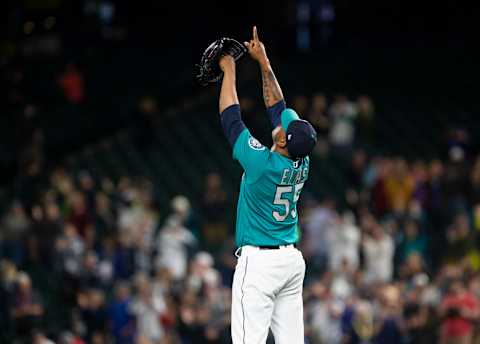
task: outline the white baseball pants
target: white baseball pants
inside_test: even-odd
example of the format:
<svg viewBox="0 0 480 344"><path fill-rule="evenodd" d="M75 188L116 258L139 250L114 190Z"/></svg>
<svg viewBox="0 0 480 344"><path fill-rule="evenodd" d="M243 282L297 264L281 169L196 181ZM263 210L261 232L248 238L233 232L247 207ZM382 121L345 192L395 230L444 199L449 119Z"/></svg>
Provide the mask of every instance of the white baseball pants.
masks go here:
<svg viewBox="0 0 480 344"><path fill-rule="evenodd" d="M305 272L305 262L300 251L293 247L293 244L276 249L261 250L257 247L249 246L242 247L235 271L232 289L232 303L231 330L233 344L265 344L269 328L271 328L276 344L304 344L303 302L302 297L303 283Z"/></svg>

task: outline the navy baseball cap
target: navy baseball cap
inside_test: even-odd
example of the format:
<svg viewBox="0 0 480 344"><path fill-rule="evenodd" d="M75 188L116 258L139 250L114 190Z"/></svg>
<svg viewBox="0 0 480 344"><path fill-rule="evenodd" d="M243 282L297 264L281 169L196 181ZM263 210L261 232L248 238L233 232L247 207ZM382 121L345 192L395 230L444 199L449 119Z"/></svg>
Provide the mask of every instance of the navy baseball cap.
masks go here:
<svg viewBox="0 0 480 344"><path fill-rule="evenodd" d="M298 158L302 158L310 154L314 147L317 141L317 134L314 128L308 121L300 119L297 113L293 109L287 108L281 112L281 124L286 133L287 145L287 149L291 157L295 159Z"/></svg>

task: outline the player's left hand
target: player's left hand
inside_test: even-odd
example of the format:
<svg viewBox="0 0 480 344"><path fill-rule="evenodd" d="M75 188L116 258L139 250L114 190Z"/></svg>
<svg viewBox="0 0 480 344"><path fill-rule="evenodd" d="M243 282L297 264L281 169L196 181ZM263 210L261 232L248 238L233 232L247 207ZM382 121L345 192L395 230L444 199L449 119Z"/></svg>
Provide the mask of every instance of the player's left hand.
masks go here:
<svg viewBox="0 0 480 344"><path fill-rule="evenodd" d="M252 58L260 63L268 61L266 50L264 45L259 39L256 26L254 26L253 29L253 35L252 39L248 42L244 42L244 44L247 48L249 53Z"/></svg>

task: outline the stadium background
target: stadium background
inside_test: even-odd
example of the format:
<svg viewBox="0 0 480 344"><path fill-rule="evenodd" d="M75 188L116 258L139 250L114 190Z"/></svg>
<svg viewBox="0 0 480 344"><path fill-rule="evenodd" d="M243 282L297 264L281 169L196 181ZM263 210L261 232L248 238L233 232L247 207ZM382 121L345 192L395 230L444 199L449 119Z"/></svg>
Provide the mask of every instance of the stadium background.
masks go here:
<svg viewBox="0 0 480 344"><path fill-rule="evenodd" d="M1 74L3 87L0 122L0 255L1 259L0 340L4 342L67 343L229 343L229 286L234 264L232 239L237 191L241 170L233 160L217 119L217 88L199 88L193 80L194 67L208 43L223 35L248 40L252 25L257 24L288 102L315 124L322 137L314 153L310 179L301 200L302 247L308 264L305 292L306 340L310 343L358 343L361 336L366 343L470 343L478 339L480 267L477 239L480 228L480 164L477 160L479 119L476 85L479 76L474 36L475 10L448 1L433 8L410 1L314 1L166 2L27 0L2 3ZM252 61L244 60L239 67L239 93L246 123L263 143L270 144L269 127L264 115L259 73ZM446 311L454 303L458 313Z"/></svg>

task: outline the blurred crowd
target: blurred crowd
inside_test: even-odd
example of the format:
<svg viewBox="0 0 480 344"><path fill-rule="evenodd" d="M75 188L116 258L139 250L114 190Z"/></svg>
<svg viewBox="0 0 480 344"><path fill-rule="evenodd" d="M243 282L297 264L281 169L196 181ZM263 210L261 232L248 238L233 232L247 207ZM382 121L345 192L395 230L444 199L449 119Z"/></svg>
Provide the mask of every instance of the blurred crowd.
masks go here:
<svg viewBox="0 0 480 344"><path fill-rule="evenodd" d="M403 158L367 157L363 151L356 151L353 156L349 173L349 187L346 193L346 206L339 208L333 199L326 197L322 200L306 199L302 213L303 251L309 262L305 293L306 320L309 335L313 343L473 343L478 342L480 282L479 217L478 194L480 158L470 164L465 160L406 162Z"/></svg>
<svg viewBox="0 0 480 344"><path fill-rule="evenodd" d="M158 207L153 184L148 178L124 176L118 180L99 179L86 170L73 170L60 166L46 174L34 158L17 178L14 199L2 216L0 226L0 341L18 343L141 343L152 344L229 343L230 290L235 264L232 218L228 215L235 203L218 172L205 175L203 198L194 200L181 195L172 198L169 207ZM414 160L371 153L368 148L375 144L374 105L368 96L360 96L354 102L339 94L328 106L326 96L319 93L308 99L302 96L295 98L293 106L313 123L321 136L315 155L340 155L348 167L343 171L347 186L344 195L330 195L306 188L300 202L301 249L308 264L304 290L306 342L313 344L453 343L466 344L479 342L480 252L478 243L480 226L480 160L467 149L465 132L452 133L447 154L440 159ZM242 99L249 125L248 99Z"/></svg>
<svg viewBox="0 0 480 344"><path fill-rule="evenodd" d="M3 339L15 338L17 342L30 343L32 336L41 344L44 336L63 343L223 343L228 337L230 294L229 288L235 263L232 240L223 239L222 251L217 250L216 257L201 249L194 229L199 221L194 221L190 201L181 195L172 199L171 207L161 218L152 198L152 185L148 180L123 178L115 185L110 179L95 181L85 170L77 175L58 167L50 176L35 199L18 199L3 217L0 245L1 263L1 301L0 309ZM212 174L207 179L206 185L212 192L203 204L206 209L214 201L218 175ZM202 223L206 233L220 226L217 216L203 216ZM227 201L220 192L220 201Z"/></svg>

